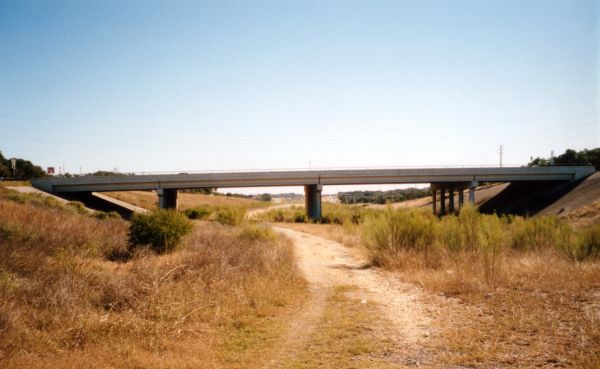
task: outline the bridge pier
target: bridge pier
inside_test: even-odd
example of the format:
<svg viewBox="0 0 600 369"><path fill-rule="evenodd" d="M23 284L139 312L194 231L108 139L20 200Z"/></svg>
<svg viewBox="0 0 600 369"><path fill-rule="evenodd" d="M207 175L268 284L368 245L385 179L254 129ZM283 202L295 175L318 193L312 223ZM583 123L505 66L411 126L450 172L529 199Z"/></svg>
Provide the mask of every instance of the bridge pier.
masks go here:
<svg viewBox="0 0 600 369"><path fill-rule="evenodd" d="M450 185L448 190L449 204L449 208L448 213L451 214L455 213L454 191L454 186L452 185Z"/></svg>
<svg viewBox="0 0 600 369"><path fill-rule="evenodd" d="M432 211L434 215L437 215L437 187L435 184L431 184L432 202Z"/></svg>
<svg viewBox="0 0 600 369"><path fill-rule="evenodd" d="M479 185L478 181L473 181L469 183L469 203L474 206L475 204L475 188Z"/></svg>
<svg viewBox="0 0 600 369"><path fill-rule="evenodd" d="M170 209L177 210L178 206L177 199L178 193L178 189L166 189L160 188L157 189L158 199L158 204L160 209Z"/></svg>
<svg viewBox="0 0 600 369"><path fill-rule="evenodd" d="M451 182L447 183L431 183L432 201L432 210L433 214L441 215L458 213L464 206L464 193L465 189L469 188L471 192L470 193L470 197L474 195L471 194L474 190L474 185L475 187L479 184L476 182ZM456 204L455 197L458 196L458 204ZM446 198L448 203L446 207ZM439 208L438 205L438 198L439 200ZM438 214L438 207L440 211ZM438 190L439 192L439 198L438 195Z"/></svg>
<svg viewBox="0 0 600 369"><path fill-rule="evenodd" d="M319 220L321 217L321 199L322 185L319 184L315 185L304 185L305 195L305 207L307 216L309 220Z"/></svg>

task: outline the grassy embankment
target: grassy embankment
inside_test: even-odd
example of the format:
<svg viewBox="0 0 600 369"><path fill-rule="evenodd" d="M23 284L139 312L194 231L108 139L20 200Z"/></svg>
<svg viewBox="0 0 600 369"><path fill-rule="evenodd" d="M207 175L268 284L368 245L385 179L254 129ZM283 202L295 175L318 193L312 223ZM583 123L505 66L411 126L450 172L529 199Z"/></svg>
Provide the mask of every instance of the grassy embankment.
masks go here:
<svg viewBox="0 0 600 369"><path fill-rule="evenodd" d="M169 254L158 255L142 247L136 248L132 258L126 262L109 260L128 249L128 222L117 218L100 219L40 196L20 194L0 188L0 367L94 367L143 368L161 367L196 368L209 367L242 368L249 362L260 363L276 343L292 302L299 300L305 288L294 265L292 249L287 241L266 230L252 226L234 227L211 223L197 223L180 248Z"/></svg>
<svg viewBox="0 0 600 369"><path fill-rule="evenodd" d="M207 205L212 207L223 206L233 206L242 207L250 209L267 207L272 203L239 197L230 197L223 195L208 195L204 194L180 192L178 195L178 206L180 210L185 210L203 205ZM104 194L125 202L150 210L155 210L157 207L158 198L156 193L151 191L124 191L120 192L106 192Z"/></svg>
<svg viewBox="0 0 600 369"><path fill-rule="evenodd" d="M448 216L438 219L427 212L389 208L380 212L359 210L353 221L347 214L357 212L356 208L341 209L338 205L335 209L337 214L346 214L342 224L326 224L293 223L286 226L334 240L359 249L368 255L374 265L394 272L404 280L421 286L429 291L458 298L466 309L442 308L438 317L443 335L439 350L443 361L450 365L504 365L524 367L556 365L585 368L597 368L600 364L600 225L576 229L564 221L551 217L501 217L479 214L474 208L465 208L459 216ZM275 213L266 214L273 221L294 221L291 210L283 219Z"/></svg>

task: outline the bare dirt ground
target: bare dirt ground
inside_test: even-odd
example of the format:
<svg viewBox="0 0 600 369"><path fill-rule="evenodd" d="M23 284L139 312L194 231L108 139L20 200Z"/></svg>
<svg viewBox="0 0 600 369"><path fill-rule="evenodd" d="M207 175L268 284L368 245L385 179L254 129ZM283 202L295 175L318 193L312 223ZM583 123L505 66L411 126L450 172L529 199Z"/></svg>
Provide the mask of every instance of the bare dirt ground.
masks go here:
<svg viewBox="0 0 600 369"><path fill-rule="evenodd" d="M346 351L360 340L362 349L351 350L352 361L359 367L399 367L421 365L428 362L427 341L433 338L431 307L425 306L423 292L417 287L401 282L390 274L370 267L361 257L339 243L286 228L274 227L277 231L290 238L294 244L299 266L310 286L311 296L301 312L290 323L289 331L278 352L266 367L275 368L335 367L344 365ZM352 322L343 322L344 329L348 330L355 342L346 343L334 355L335 343L323 338L324 330L341 323L337 321L347 318L342 311L348 307L363 311L354 311L356 320L366 317L369 323L368 330L350 326ZM340 312L327 317L327 312L331 311L332 295ZM323 357L317 362L313 361L319 356ZM323 327L323 316L327 318Z"/></svg>

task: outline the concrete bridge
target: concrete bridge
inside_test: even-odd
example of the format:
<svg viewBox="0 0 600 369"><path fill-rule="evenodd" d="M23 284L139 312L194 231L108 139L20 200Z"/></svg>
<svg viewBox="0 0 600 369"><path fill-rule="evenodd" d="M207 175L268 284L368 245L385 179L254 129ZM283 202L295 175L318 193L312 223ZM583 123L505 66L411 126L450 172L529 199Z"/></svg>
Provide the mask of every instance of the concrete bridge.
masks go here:
<svg viewBox="0 0 600 369"><path fill-rule="evenodd" d="M575 181L594 173L594 166L551 166L547 167L502 167L375 169L317 170L294 170L230 172L194 173L109 176L86 176L71 178L47 178L32 180L32 186L50 193L69 198L82 199L94 192L144 190L156 190L159 198L159 207L165 209L177 209L177 195L179 189L246 187L303 186L305 191L305 201L307 214L310 219L318 219L321 215L321 193L323 186L334 185L406 184L427 183L431 184L433 200L433 212L438 214L438 201L440 215L455 211L454 192L458 193L458 209L464 204L464 191L469 190L469 201L474 203L474 189L482 182L552 181L561 182ZM448 209L446 209L446 196L448 196Z"/></svg>

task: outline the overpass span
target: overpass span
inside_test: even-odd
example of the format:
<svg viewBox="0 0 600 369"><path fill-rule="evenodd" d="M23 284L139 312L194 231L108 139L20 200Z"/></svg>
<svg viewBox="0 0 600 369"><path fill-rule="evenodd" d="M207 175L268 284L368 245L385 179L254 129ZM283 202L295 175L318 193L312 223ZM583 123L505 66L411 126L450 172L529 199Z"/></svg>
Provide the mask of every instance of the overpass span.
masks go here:
<svg viewBox="0 0 600 369"><path fill-rule="evenodd" d="M445 213L445 196L448 191L449 210L454 212L454 190L459 192L459 206L462 206L463 190L470 188L470 200L473 201L473 189L480 182L551 181L573 181L586 177L594 172L594 166L550 166L548 167L498 167L442 168L378 169L310 170L289 170L267 171L189 173L110 176L86 176L70 178L45 178L32 180L32 185L37 188L58 195L111 191L156 190L159 197L159 207L164 208L177 208L177 190L182 189L205 188L299 186L304 186L306 195L306 208L310 219L320 218L320 194L323 186L328 185L410 184L415 183L430 183L432 187L434 213L437 212L437 194L440 193L441 213Z"/></svg>

